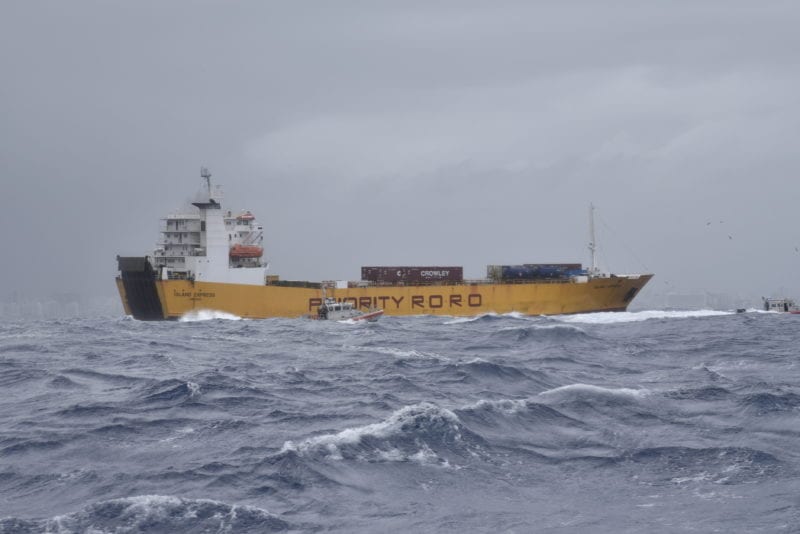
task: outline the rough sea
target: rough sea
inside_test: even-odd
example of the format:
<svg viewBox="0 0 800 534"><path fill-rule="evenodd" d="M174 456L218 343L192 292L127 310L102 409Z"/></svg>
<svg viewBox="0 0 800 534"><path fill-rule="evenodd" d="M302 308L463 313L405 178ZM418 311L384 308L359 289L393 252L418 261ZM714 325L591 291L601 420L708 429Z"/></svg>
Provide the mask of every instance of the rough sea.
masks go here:
<svg viewBox="0 0 800 534"><path fill-rule="evenodd" d="M141 322L124 317L4 321L0 333L0 533L22 533L457 532L525 533L532 532L800 532L800 316L752 311L740 314L708 310L605 313L557 317L483 316L475 318L385 317L373 324L291 320L247 320L206 312L175 322Z"/></svg>

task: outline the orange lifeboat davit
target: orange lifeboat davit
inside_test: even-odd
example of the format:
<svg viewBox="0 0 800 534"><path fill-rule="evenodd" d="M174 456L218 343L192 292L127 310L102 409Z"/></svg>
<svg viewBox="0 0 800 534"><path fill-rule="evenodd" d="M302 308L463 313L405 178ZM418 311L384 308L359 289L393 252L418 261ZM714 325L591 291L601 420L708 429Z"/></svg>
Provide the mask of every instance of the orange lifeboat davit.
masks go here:
<svg viewBox="0 0 800 534"><path fill-rule="evenodd" d="M254 258L260 258L263 254L263 248L255 245L244 245L236 244L231 247L229 255L231 259Z"/></svg>

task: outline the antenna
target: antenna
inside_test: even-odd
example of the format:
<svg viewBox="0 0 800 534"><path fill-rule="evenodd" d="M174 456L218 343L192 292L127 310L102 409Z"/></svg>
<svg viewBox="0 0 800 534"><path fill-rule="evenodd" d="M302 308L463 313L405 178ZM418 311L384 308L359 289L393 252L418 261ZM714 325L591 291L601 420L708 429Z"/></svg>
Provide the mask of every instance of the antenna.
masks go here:
<svg viewBox="0 0 800 534"><path fill-rule="evenodd" d="M201 178L202 178L206 180L207 189L208 189L209 198L211 198L211 184L210 179L212 175L211 174L208 169L209 168L203 167L201 166L200 172Z"/></svg>
<svg viewBox="0 0 800 534"><path fill-rule="evenodd" d="M589 220L590 240L588 246L591 256L591 267L590 274L593 275L597 274L596 255L596 241L595 236L594 213L595 206L590 201L589 210Z"/></svg>

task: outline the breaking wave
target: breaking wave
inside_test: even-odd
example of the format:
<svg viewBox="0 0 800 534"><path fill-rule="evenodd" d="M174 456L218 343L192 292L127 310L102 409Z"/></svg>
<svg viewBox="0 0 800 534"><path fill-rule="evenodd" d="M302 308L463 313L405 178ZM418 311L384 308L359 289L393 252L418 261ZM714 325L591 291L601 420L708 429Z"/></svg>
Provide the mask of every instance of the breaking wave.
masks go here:
<svg viewBox="0 0 800 534"><path fill-rule="evenodd" d="M649 396L652 393L646 389L616 388L607 388L593 385L583 384L570 384L539 393L539 397L548 402L562 403L579 402L606 403L628 403L637 402Z"/></svg>
<svg viewBox="0 0 800 534"><path fill-rule="evenodd" d="M359 427L349 428L333 434L325 434L308 438L298 443L287 441L281 449L281 453L293 452L303 455L315 456L335 460L357 460L370 462L399 461L412 461L424 464L431 464L450 467L448 457L453 454L460 456L472 449L480 448L480 440L465 429L455 413L431 403L425 402L399 409L384 421Z"/></svg>

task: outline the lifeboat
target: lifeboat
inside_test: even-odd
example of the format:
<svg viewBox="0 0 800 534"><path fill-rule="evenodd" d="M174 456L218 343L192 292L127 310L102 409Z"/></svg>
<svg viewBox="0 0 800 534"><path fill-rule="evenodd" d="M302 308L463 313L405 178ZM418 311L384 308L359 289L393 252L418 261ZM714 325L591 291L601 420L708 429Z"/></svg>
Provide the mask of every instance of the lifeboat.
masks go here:
<svg viewBox="0 0 800 534"><path fill-rule="evenodd" d="M246 211L236 217L237 220L244 221L253 221L255 218L253 214L249 211Z"/></svg>
<svg viewBox="0 0 800 534"><path fill-rule="evenodd" d="M263 248L255 245L244 245L236 244L231 247L229 254L231 259L252 258L260 258L263 254Z"/></svg>

